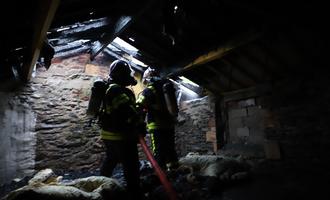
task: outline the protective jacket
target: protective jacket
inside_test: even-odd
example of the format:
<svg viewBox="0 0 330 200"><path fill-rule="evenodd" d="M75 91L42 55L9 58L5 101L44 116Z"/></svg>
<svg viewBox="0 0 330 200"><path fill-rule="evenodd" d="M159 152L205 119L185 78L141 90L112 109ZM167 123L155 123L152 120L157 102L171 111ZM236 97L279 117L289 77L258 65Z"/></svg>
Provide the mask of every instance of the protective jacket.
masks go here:
<svg viewBox="0 0 330 200"><path fill-rule="evenodd" d="M135 105L135 97L133 93L130 89L126 88L115 83L110 83L105 95L104 99L100 118L102 130L101 134L101 138L107 140L115 140L132 139L136 139L137 135L136 127L137 127L142 123L142 119L138 114Z"/></svg>
<svg viewBox="0 0 330 200"><path fill-rule="evenodd" d="M175 123L175 118L169 113L165 99L162 87L169 80L162 80L158 79L160 80L151 81L139 96L136 102L137 104L137 108L145 113L146 113L147 129L149 133L151 130L168 128L170 127L174 127Z"/></svg>
<svg viewBox="0 0 330 200"><path fill-rule="evenodd" d="M163 87L169 80L156 79L155 81L150 81L147 86L139 96L137 100L137 107L140 112L146 113L147 129L148 133L150 134L152 151L155 158L159 165L165 170L167 164L174 166L177 162L178 158L175 149L175 116L171 115L169 111L168 106L166 102ZM174 87L172 91L175 97ZM175 104L176 107L176 101Z"/></svg>

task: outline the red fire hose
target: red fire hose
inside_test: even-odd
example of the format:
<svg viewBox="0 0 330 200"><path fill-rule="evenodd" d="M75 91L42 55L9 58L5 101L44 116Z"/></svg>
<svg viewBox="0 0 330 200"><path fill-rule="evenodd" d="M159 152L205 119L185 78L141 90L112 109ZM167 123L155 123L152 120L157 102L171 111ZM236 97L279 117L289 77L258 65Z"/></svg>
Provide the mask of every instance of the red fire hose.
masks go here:
<svg viewBox="0 0 330 200"><path fill-rule="evenodd" d="M148 159L151 163L164 188L169 197L170 200L177 200L176 192L174 190L171 184L167 178L166 175L159 166L154 157L150 151L142 135L139 136L139 141L142 147L142 148Z"/></svg>

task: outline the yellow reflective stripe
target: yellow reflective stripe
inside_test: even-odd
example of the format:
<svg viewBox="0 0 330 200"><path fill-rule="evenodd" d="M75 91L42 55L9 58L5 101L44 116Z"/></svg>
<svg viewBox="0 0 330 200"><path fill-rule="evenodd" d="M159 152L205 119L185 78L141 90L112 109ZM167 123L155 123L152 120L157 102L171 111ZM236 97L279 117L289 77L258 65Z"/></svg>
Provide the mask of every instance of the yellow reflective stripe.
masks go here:
<svg viewBox="0 0 330 200"><path fill-rule="evenodd" d="M145 99L145 96L144 95L140 95L136 102L136 103L141 104L142 104Z"/></svg>
<svg viewBox="0 0 330 200"><path fill-rule="evenodd" d="M153 153L156 151L156 147L155 142L154 133L149 134L151 135L151 145Z"/></svg>
<svg viewBox="0 0 330 200"><path fill-rule="evenodd" d="M101 133L101 137L102 139L111 140L122 140L123 138L122 134L110 132L108 131L102 130Z"/></svg>
<svg viewBox="0 0 330 200"><path fill-rule="evenodd" d="M147 125L147 129L149 130L153 130L159 128L159 126L154 122L149 123Z"/></svg>

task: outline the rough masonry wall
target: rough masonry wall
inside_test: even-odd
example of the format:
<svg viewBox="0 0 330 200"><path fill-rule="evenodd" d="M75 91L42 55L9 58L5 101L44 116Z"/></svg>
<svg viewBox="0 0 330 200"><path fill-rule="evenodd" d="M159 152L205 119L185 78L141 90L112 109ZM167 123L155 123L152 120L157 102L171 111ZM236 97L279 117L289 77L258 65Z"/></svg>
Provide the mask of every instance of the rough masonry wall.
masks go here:
<svg viewBox="0 0 330 200"><path fill-rule="evenodd" d="M109 63L104 63L96 61L97 65L90 63L88 55L81 55L63 60L58 59L54 59L51 67L47 70L40 68L33 74L36 74L29 83L18 89L14 92L1 93L0 108L1 141L0 170L0 183L7 181L8 183L14 178L21 178L25 176L30 175L36 170L46 168L50 168L59 172L64 172L72 170L91 170L99 167L101 158L103 154L102 144L99 139L99 127L96 123L92 123L86 113L88 103L93 82L98 77L103 77L107 75Z"/></svg>
<svg viewBox="0 0 330 200"><path fill-rule="evenodd" d="M27 86L21 88L16 92L0 92L0 158L0 185L10 181L15 178L20 178L26 175L31 175L34 171L35 158L36 138L34 131L36 120L36 116L29 105L34 99L30 95L34 92L34 88Z"/></svg>
<svg viewBox="0 0 330 200"><path fill-rule="evenodd" d="M178 123L176 127L176 140L177 152L179 156L184 156L190 152L197 152L201 154L209 153L213 153L213 142L209 142L206 137L207 133L212 132L215 136L214 109L214 103L210 102L210 98L207 96L202 98L188 101L182 102L179 109Z"/></svg>
<svg viewBox="0 0 330 200"><path fill-rule="evenodd" d="M89 59L88 55L81 55L79 56L55 62L48 71L36 73L38 74L32 81L36 91L34 95L36 99L33 105L33 109L37 114L36 132L37 136L36 163L36 169L50 168L56 170L71 170L92 169L99 166L101 148L98 140L99 130L97 126L91 125L88 117L86 111L90 94L90 90L93 82L96 77L89 74L92 67L88 63Z"/></svg>
<svg viewBox="0 0 330 200"><path fill-rule="evenodd" d="M9 98L4 103L0 113L4 129L0 131L2 141L14 140L23 141L15 144L17 148L11 149L6 146L1 146L2 152L25 152L25 157L19 157L23 162L17 162L16 158L5 160L4 165L0 167L2 178L11 179L21 175L30 175L35 170L50 168L58 172L64 172L74 170L88 170L97 169L104 154L102 144L99 138L99 127L95 122L91 122L86 113L92 85L97 77L107 77L109 63L96 62L97 64L90 63L88 55L82 55L65 59L54 59L52 65L48 70L38 69L31 81L21 90L12 95L7 93L3 95ZM184 156L189 152L198 152L202 154L214 151L215 132L214 105L208 97L204 98L183 102L180 108L179 121L176 131L176 143L179 156ZM30 135L30 137L16 137L17 133ZM11 177L6 177L10 168L13 172ZM11 166L14 162L18 170ZM5 158L2 153L1 162ZM17 120L16 124L13 119ZM26 170L30 170L28 174Z"/></svg>

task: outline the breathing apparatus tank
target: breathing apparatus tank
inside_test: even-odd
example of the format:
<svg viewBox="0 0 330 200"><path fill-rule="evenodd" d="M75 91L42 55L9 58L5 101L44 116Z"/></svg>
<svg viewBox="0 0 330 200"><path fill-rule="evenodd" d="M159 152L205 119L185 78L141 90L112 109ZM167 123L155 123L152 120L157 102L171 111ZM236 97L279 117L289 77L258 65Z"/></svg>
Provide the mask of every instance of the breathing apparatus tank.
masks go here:
<svg viewBox="0 0 330 200"><path fill-rule="evenodd" d="M161 81L162 85L161 89L164 96L166 107L168 111L172 116L176 117L178 113L178 107L176 99L175 90L175 89L172 83L166 78L162 78L161 79L160 74L157 70L150 67L148 67L144 73L143 76L142 80L143 84L146 84L151 83L157 81Z"/></svg>
<svg viewBox="0 0 330 200"><path fill-rule="evenodd" d="M163 90L165 100L167 108L169 112L172 116L177 116L179 110L178 109L177 101L176 100L175 89L172 83L168 81L164 83L162 88Z"/></svg>
<svg viewBox="0 0 330 200"><path fill-rule="evenodd" d="M87 113L88 115L97 116L100 110L103 99L104 98L107 87L107 82L101 79L96 79L98 80L94 81L93 86L91 90L91 93L89 102L87 110Z"/></svg>

